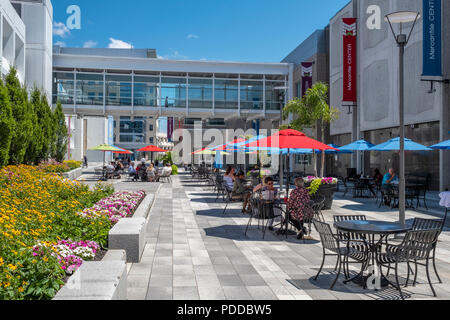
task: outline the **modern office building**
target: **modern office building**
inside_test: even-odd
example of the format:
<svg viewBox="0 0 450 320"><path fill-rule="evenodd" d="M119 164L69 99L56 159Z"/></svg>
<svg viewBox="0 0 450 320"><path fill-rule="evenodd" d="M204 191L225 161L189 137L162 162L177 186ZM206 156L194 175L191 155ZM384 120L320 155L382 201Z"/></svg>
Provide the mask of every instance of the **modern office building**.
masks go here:
<svg viewBox="0 0 450 320"><path fill-rule="evenodd" d="M150 119L154 120L160 117L172 117L175 123L174 129L195 119L213 121L219 126L230 121L245 120L243 123L260 119L271 129L279 125L281 108L292 95L292 81L293 65L288 63L253 63L167 60L157 59L155 50L139 49L88 49L55 47L53 54L53 102L61 101L65 113L75 120L72 157L81 158L83 154L89 154L88 158L97 157L87 150L84 137L88 131L89 121L82 120L94 117L105 120L102 126L95 125L99 132L98 137L109 128L107 117L114 117L116 124L114 144L134 149L141 145L147 145L154 136L150 134ZM236 123L236 128L244 128L242 123ZM102 137L105 142L110 138Z"/></svg>
<svg viewBox="0 0 450 320"><path fill-rule="evenodd" d="M331 104L341 109L340 119L331 125L331 142L342 145L361 138L376 144L384 142L399 135L398 88L399 49L396 44L388 23L382 18L389 13L404 10L421 12L423 16L422 0L387 1L383 0L360 0L351 1L330 20L330 96ZM449 140L449 105L450 89L448 83L434 82L432 91L430 82L422 81L423 49L423 17L417 22L405 51L405 113L406 137L428 146L443 140ZM435 151L431 152L406 152L406 174L427 175L432 190L450 188L450 155L445 152ZM355 104L343 103L343 59L344 55L342 18L357 18L356 34L357 38L357 100ZM336 169L342 177L346 175L345 168L354 167L361 173L364 169L366 174L371 174L373 169L378 168L385 173L391 166L398 170L399 162L398 152L368 152L367 153L341 162ZM442 0L442 40L443 76L440 80L450 79L450 20L445 18L450 16L450 3ZM373 18L380 20L380 28L368 26L367 19L371 23ZM403 27L409 32L411 23Z"/></svg>
<svg viewBox="0 0 450 320"><path fill-rule="evenodd" d="M294 97L301 98L303 92L319 81L329 83L329 27L323 29L317 30L313 33L288 55L288 56L281 61L284 63L290 63L294 64L293 80L294 88ZM311 175L314 171L314 167L312 155L295 155L294 160L290 166L297 172L304 172ZM320 127L317 127L315 131L307 128L303 132L309 136L320 138ZM310 78L310 82L302 81L306 74ZM325 139L329 139L329 130L327 127ZM308 64L305 69L304 63Z"/></svg>

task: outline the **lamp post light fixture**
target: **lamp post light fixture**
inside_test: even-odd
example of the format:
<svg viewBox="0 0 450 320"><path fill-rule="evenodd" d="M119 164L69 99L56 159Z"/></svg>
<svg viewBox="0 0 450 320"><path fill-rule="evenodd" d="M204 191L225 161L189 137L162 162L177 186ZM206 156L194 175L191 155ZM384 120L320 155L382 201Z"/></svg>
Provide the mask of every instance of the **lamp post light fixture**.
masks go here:
<svg viewBox="0 0 450 320"><path fill-rule="evenodd" d="M392 13L385 16L385 21L388 22L397 44L399 48L399 115L400 147L400 152L399 156L400 160L399 179L399 222L404 224L406 219L405 214L406 209L405 188L406 183L405 176L405 142L404 119L404 54L405 48L409 41L416 23L420 17L420 12L401 11ZM404 24L413 22L413 24L408 35L404 34ZM394 29L394 24L399 24L399 32L397 35Z"/></svg>

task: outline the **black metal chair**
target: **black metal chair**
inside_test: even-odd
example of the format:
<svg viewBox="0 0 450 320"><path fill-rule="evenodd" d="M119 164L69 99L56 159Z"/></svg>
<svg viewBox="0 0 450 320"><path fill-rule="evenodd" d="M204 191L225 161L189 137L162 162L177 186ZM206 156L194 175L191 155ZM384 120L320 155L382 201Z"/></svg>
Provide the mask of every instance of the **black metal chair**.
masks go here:
<svg viewBox="0 0 450 320"><path fill-rule="evenodd" d="M229 204L229 203L233 201L232 194L232 189L227 185L226 181L223 181L223 199L226 203L226 205L223 211L223 214L225 214L227 208Z"/></svg>
<svg viewBox="0 0 450 320"><path fill-rule="evenodd" d="M368 249L366 240L364 236L360 234L356 233L338 231L337 234L342 241L348 241L347 246L352 248L356 251L363 253L367 255L368 253ZM367 219L365 215L335 215L333 218L334 222L353 221L366 221ZM347 268L348 272L348 264L351 263L347 258L345 261ZM362 261L357 261L357 263L362 263ZM347 278L349 275L347 272Z"/></svg>
<svg viewBox="0 0 450 320"><path fill-rule="evenodd" d="M329 224L313 219L313 223L316 229L320 236L323 250L323 258L322 263L317 274L314 279L316 281L322 270L327 256L338 256L337 260L335 270L337 269L337 274L330 288L331 291L334 287L339 277L342 267L344 270L344 275L347 280L349 273L346 266L347 264L343 262L343 258L350 258L361 263L365 262L365 253L360 251L356 250L348 245L348 239L342 240L340 235L336 234L333 234L332 230ZM340 243L346 243L342 248Z"/></svg>
<svg viewBox="0 0 450 320"><path fill-rule="evenodd" d="M426 230L439 229L440 231L437 237L441 234L444 227L447 214L447 212L443 219L429 219L415 218L413 222L412 230ZM431 259L433 264L433 268L436 275L438 279L439 283L443 283L437 271L436 262L435 260L436 256L437 238L435 243L433 245L433 250ZM416 283L417 277L417 264L415 267L415 277L413 287Z"/></svg>
<svg viewBox="0 0 450 320"><path fill-rule="evenodd" d="M274 202L270 201L262 200L261 197L261 193L257 192L252 195L251 200L252 212L250 213L250 217L245 231L245 235L246 235L249 227L252 223L253 218L258 220L258 230L261 224L262 227L263 235L263 240L265 237L266 231L271 220L275 219L282 215L275 215L274 208L275 210Z"/></svg>
<svg viewBox="0 0 450 320"><path fill-rule="evenodd" d="M423 200L423 203L427 211L428 209L426 202L426 199L427 189L426 185L424 185L417 188L417 197L416 195L417 203L416 208L420 206L420 200Z"/></svg>
<svg viewBox="0 0 450 320"><path fill-rule="evenodd" d="M409 264L414 263L416 267L416 271L415 278L417 278L417 265L421 265L426 267L428 282L435 297L437 296L431 282L429 270L429 265L430 255L434 247L441 230L442 229L431 229L427 230L413 230L407 232L401 244L398 245L388 244L384 253L379 253L377 259L379 264L388 268L388 270L392 268L390 264L394 264L395 276L395 285L399 292L402 300L405 300L399 283L398 270L399 263L406 263L408 266L408 273L406 283L408 285L409 277ZM418 261L424 261L422 263Z"/></svg>

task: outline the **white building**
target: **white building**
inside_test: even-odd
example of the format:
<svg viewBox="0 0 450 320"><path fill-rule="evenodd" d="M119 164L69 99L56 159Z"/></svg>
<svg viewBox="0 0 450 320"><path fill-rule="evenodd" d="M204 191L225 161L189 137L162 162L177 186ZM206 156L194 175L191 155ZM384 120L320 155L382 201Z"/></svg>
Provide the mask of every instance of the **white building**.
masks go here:
<svg viewBox="0 0 450 320"><path fill-rule="evenodd" d="M293 65L286 63L253 63L165 60L156 58L156 52L152 49L92 49L55 47L53 54L53 103L61 101L65 113L74 119L71 142L71 158L78 159L88 153L88 160L95 159L96 155L87 150L93 146L85 138L89 130L91 117L96 117L95 127L97 143L113 142L120 147L134 150L152 143L156 129L151 134L148 129L158 117L173 117L176 123L183 123L188 119L232 121L239 118L248 121L260 119L265 122L268 129L278 125L281 115L281 108L287 100L292 97L292 84L290 80L293 69ZM115 137L102 135L107 131L109 115L116 120Z"/></svg>

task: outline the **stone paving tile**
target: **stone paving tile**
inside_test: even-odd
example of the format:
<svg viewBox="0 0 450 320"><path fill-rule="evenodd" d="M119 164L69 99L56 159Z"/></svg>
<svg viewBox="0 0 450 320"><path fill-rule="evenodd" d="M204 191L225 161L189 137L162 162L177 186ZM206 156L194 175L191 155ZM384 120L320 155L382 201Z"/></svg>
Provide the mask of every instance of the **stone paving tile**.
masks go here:
<svg viewBox="0 0 450 320"><path fill-rule="evenodd" d="M145 238L147 242L141 263L133 264L129 272L128 294L130 299L215 299L219 300L234 299L250 300L255 299L303 300L318 299L352 299L379 300L398 299L398 292L391 288L381 290L377 292L363 289L355 284L344 285L342 275L333 290L328 290L335 276L333 259L330 257L317 281L313 280L322 261L322 247L319 241L298 241L292 235L287 238L268 231L263 241L261 232L254 223L245 237L244 231L249 218L240 213L241 204L232 203L225 214L221 213L224 206L222 200L215 202L216 196L186 175L175 176L172 184L162 184L149 217L149 222ZM386 208L378 209L374 201L368 200L355 201L348 198L341 198L338 193L335 198L333 210L323 212L325 219L332 225L333 215L363 213L370 219L397 220L396 212ZM445 284L438 284L432 270L431 272L435 289L440 299L450 299L450 229L446 228L441 236L438 245L437 255L438 269ZM413 299L433 299L424 270L419 269L418 283L416 287L408 287L404 292ZM407 211L408 219L415 217L431 217L424 212ZM319 239L318 234L312 229L313 239ZM352 266L353 273L358 270ZM120 184L124 188L130 185Z"/></svg>

